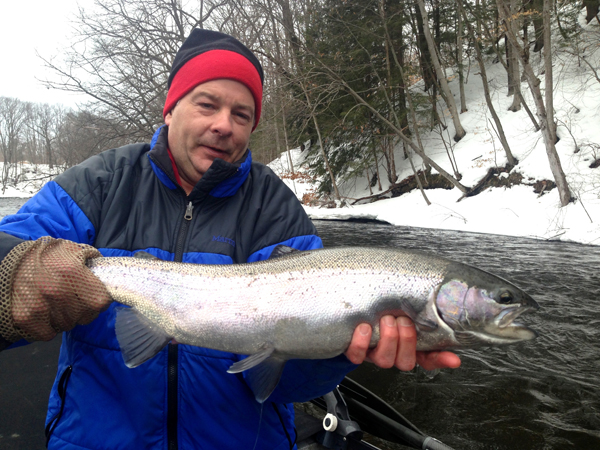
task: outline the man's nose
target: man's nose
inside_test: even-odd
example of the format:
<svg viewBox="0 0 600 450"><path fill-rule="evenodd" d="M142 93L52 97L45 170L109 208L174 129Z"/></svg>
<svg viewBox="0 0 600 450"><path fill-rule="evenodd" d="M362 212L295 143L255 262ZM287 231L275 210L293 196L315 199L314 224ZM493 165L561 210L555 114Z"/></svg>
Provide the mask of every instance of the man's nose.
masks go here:
<svg viewBox="0 0 600 450"><path fill-rule="evenodd" d="M233 117L231 111L225 108L221 108L213 117L213 120L211 128L212 132L218 133L222 136L227 136L232 133L233 123Z"/></svg>

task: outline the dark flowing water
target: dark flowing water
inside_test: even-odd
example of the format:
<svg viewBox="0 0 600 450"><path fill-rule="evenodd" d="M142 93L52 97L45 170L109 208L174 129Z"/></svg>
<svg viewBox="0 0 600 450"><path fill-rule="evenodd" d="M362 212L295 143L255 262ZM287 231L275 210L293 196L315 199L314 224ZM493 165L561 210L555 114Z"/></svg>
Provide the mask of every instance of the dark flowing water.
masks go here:
<svg viewBox="0 0 600 450"><path fill-rule="evenodd" d="M533 296L541 306L540 311L522 318L541 334L535 341L501 348L458 351L463 363L461 369L441 371L437 376L417 370L409 373L363 366L351 376L388 401L418 427L457 449L497 450L520 449L600 449L600 247L490 235L391 226L369 223L317 221L316 225L326 246L370 246L412 248L437 254L476 266L512 281Z"/></svg>
<svg viewBox="0 0 600 450"><path fill-rule="evenodd" d="M351 245L412 248L434 253L476 266L506 278L523 288L539 302L541 311L522 318L540 333L538 340L520 345L475 351L471 350L457 352L463 361L461 369L442 371L434 376L419 369L407 374L393 369L383 371L365 364L352 377L384 398L422 430L457 449L490 450L539 450L600 449L600 247L479 234L398 227L369 223L317 221L316 225L326 246ZM44 449L43 431L46 403L56 368L58 341L38 343L0 354L0 450ZM0 199L0 217L16 212L25 199Z"/></svg>

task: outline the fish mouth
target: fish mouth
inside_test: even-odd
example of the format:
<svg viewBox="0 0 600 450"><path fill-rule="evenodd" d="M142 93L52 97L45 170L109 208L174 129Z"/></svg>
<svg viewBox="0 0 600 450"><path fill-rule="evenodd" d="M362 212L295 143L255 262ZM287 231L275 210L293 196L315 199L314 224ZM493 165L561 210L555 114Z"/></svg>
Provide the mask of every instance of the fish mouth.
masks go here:
<svg viewBox="0 0 600 450"><path fill-rule="evenodd" d="M538 335L538 333L525 325L515 321L519 317L523 314L538 309L532 306L526 306L514 305L514 307L506 309L499 314L493 324L492 330L489 330L495 337L503 340L518 341L535 339Z"/></svg>
<svg viewBox="0 0 600 450"><path fill-rule="evenodd" d="M499 328L503 329L512 325L517 325L519 324L514 324L514 320L523 314L533 309L532 307L516 305L514 307L508 308L502 311L496 318L495 323Z"/></svg>

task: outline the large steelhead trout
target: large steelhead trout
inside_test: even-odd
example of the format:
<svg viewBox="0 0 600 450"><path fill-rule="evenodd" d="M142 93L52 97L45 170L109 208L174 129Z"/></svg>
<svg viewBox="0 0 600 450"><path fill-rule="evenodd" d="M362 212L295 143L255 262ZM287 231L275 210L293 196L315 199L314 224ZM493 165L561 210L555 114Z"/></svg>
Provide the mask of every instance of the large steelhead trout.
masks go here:
<svg viewBox="0 0 600 450"><path fill-rule="evenodd" d="M258 401L264 401L276 386L286 361L290 359L321 359L335 357L347 349L354 330L360 323L369 323L374 329L373 346L379 338L378 325L382 315L408 315L416 324L418 335L417 350L433 350L514 343L535 338L537 333L514 320L523 313L540 307L531 297L509 282L471 266L410 250L346 247L300 252L281 246L275 249L275 257L262 262L230 265L199 265L140 258L116 257L99 258L88 261L89 268L105 284L113 299L132 308L120 308L117 313L116 332L125 362L131 368L153 357L172 339L182 343L251 356L231 366L230 373L253 369L248 378Z"/></svg>

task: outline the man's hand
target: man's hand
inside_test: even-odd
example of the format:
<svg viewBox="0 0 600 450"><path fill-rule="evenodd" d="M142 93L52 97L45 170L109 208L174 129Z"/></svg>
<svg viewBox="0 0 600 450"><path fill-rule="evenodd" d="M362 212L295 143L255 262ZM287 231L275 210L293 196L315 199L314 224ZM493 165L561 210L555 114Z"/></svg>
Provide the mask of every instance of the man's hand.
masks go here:
<svg viewBox="0 0 600 450"><path fill-rule="evenodd" d="M16 246L0 263L0 333L5 341L14 342L22 338L30 341L46 341L52 339L57 333L70 330L78 324L88 324L97 317L99 313L107 309L112 301L108 292L100 281L85 265L87 259L102 256L94 247L65 240L43 237L35 241L26 241Z"/></svg>
<svg viewBox="0 0 600 450"><path fill-rule="evenodd" d="M383 368L390 368L394 366L403 371L412 370L416 364L427 370L432 370L442 368L459 368L461 361L457 355L448 351L439 352L435 351L427 352L416 351L417 337L415 326L410 318L403 316L396 318L392 316L384 316L380 322L380 339L378 345L373 349L369 349L372 330L369 324L361 324L355 329L351 343L345 354L350 361L356 364L360 364L365 360Z"/></svg>

